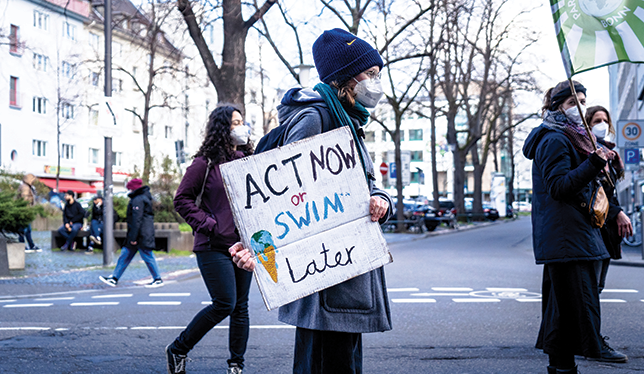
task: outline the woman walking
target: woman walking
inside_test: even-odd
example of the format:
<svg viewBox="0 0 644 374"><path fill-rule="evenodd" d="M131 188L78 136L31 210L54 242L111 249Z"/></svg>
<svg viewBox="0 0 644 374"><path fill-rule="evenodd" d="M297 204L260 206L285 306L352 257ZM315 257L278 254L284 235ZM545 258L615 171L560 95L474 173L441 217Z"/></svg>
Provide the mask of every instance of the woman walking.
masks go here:
<svg viewBox="0 0 644 374"><path fill-rule="evenodd" d="M193 319L186 328L166 349L168 374L185 373L185 364L188 352L215 326L230 315L228 374L242 374L249 331L248 297L252 274L235 266L228 251L229 247L240 240L225 191L219 168L221 164L252 154L252 145L248 144L250 130L244 123L240 110L230 105L223 105L215 109L210 115L207 125L205 138L191 165L187 170L178 188L174 201L175 209L192 228L195 234L194 249L201 274L212 300L212 304L201 310Z"/></svg>
<svg viewBox="0 0 644 374"><path fill-rule="evenodd" d="M602 241L600 229L592 224L588 205L596 180L606 165L606 151L601 148L594 150L591 142L584 126L568 81L563 81L547 92L544 100L542 125L532 130L523 147L524 156L533 161L533 202L532 206L533 248L537 264L544 264L542 291L542 320L536 347L543 350L549 357L548 373L577 373L574 356L579 355L594 358L601 358L600 333L600 313L598 279L595 271L597 264L610 257ZM575 81L574 85L580 105L585 106L586 89Z"/></svg>

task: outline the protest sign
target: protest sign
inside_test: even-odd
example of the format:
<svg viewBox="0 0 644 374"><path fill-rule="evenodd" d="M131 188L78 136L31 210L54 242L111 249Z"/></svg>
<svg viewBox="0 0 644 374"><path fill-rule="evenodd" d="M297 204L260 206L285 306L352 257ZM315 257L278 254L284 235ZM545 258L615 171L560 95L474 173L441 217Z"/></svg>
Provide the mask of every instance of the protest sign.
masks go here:
<svg viewBox="0 0 644 374"><path fill-rule="evenodd" d="M257 262L254 274L268 311L382 266L393 261L378 222L371 222L369 210L370 197L359 155L360 147L355 145L349 128L343 127L335 130L262 153L223 164L220 169L235 221L245 248L250 248Z"/></svg>

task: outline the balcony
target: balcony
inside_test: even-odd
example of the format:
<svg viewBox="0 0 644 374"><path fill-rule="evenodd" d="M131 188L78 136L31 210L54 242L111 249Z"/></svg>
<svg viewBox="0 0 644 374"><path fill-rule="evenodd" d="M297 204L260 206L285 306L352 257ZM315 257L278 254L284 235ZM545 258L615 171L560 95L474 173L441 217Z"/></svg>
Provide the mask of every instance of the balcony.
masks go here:
<svg viewBox="0 0 644 374"><path fill-rule="evenodd" d="M21 57L24 53L25 48L25 44L24 42L16 41L11 41L9 50L10 54L17 57Z"/></svg>

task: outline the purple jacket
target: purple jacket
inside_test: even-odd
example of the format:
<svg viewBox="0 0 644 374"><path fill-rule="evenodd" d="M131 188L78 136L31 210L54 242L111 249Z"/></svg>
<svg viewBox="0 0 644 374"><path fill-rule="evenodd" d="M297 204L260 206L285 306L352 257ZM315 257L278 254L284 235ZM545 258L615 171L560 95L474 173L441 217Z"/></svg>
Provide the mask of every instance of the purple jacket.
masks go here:
<svg viewBox="0 0 644 374"><path fill-rule="evenodd" d="M234 221L229 203L224 187L218 163L212 166L203 193L201 206L197 207L195 203L197 197L201 190L208 162L205 157L197 157L188 168L177 190L174 200L174 208L186 221L192 227L194 235L194 252L215 250L228 252L228 248L240 240ZM242 152L237 152L237 158L243 157Z"/></svg>

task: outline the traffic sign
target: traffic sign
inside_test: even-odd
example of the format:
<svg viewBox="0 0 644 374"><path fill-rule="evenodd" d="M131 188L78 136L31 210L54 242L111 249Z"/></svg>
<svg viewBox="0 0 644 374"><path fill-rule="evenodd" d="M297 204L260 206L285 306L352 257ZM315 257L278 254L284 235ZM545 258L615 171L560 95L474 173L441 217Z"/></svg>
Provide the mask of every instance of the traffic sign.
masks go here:
<svg viewBox="0 0 644 374"><path fill-rule="evenodd" d="M386 163L384 162L382 162L380 166L380 171L383 176L387 174L388 170L388 167Z"/></svg>
<svg viewBox="0 0 644 374"><path fill-rule="evenodd" d="M640 120L624 120L622 121L618 121L617 126L617 145L622 148L640 148L644 147L644 136L642 136L642 130L644 127L644 121Z"/></svg>
<svg viewBox="0 0 644 374"><path fill-rule="evenodd" d="M639 164L640 160L639 149L635 148L633 149L625 149L624 152L624 160L625 164Z"/></svg>

